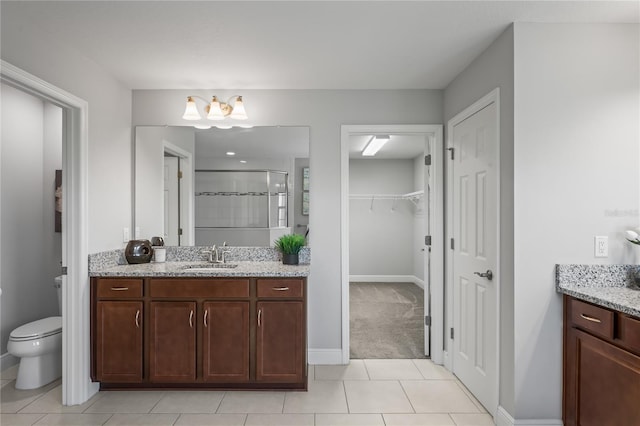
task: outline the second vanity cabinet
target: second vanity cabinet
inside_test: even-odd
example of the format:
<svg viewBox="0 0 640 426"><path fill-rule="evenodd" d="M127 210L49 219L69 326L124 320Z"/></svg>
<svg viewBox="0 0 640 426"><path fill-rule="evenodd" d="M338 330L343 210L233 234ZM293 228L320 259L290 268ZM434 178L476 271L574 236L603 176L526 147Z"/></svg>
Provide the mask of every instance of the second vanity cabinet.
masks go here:
<svg viewBox="0 0 640 426"><path fill-rule="evenodd" d="M622 425L637 424L640 415L640 319L564 295L564 368L563 423L568 426L579 425L583 426Z"/></svg>
<svg viewBox="0 0 640 426"><path fill-rule="evenodd" d="M101 388L160 387L197 387L283 389L306 389L306 304L305 278L92 278L92 379L101 382Z"/></svg>

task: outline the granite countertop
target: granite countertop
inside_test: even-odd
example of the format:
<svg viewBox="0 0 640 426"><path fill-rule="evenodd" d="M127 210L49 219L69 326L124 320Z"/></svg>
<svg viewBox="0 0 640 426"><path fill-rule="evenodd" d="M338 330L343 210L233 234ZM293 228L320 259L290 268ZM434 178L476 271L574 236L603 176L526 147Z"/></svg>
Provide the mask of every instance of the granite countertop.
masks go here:
<svg viewBox="0 0 640 426"><path fill-rule="evenodd" d="M196 271L188 268L212 266L204 262L170 262L156 263L117 265L89 272L91 277L194 277L200 278L205 277L307 277L309 273L309 264L295 265L285 265L277 261L249 261L229 262L229 264L238 264L236 268L209 268L205 271L200 270Z"/></svg>
<svg viewBox="0 0 640 426"><path fill-rule="evenodd" d="M310 269L310 247L303 247L299 254L300 260L300 265L285 265L281 262L279 253L272 247L223 247L226 253L227 264L238 264L236 268L215 268L206 261L207 254L202 251L211 247L194 247L194 246L178 247L166 247L166 262L157 263L153 262L144 264L127 264L123 249L101 252L89 255L89 277L242 277L308 277ZM204 267L208 270L194 271L188 267Z"/></svg>
<svg viewBox="0 0 640 426"><path fill-rule="evenodd" d="M640 268L636 265L556 265L556 288L558 292L601 306L635 316L640 318L640 287L636 285Z"/></svg>

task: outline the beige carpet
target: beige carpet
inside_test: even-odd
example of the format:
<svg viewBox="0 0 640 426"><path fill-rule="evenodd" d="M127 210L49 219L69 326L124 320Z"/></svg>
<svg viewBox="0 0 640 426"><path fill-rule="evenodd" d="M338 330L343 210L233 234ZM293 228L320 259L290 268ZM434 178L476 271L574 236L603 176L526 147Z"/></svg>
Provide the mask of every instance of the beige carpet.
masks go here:
<svg viewBox="0 0 640 426"><path fill-rule="evenodd" d="M350 357L354 359L406 359L425 358L424 347L424 294L422 289L413 283L350 283Z"/></svg>

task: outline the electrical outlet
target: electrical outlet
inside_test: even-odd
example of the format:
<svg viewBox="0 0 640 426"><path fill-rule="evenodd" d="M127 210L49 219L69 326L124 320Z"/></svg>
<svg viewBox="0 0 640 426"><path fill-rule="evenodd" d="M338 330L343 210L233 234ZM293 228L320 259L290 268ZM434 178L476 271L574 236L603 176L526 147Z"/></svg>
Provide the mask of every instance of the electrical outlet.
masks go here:
<svg viewBox="0 0 640 426"><path fill-rule="evenodd" d="M608 237L606 236L595 236L595 257L599 257L601 258L608 257Z"/></svg>
<svg viewBox="0 0 640 426"><path fill-rule="evenodd" d="M130 239L130 230L128 227L124 227L123 230L123 242L128 242Z"/></svg>

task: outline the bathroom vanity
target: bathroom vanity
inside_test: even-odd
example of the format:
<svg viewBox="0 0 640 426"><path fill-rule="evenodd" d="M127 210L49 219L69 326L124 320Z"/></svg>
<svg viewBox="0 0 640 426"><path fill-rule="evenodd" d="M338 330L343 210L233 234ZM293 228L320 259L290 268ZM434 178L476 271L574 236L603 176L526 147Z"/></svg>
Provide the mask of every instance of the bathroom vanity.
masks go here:
<svg viewBox="0 0 640 426"><path fill-rule="evenodd" d="M629 287L629 277L633 278L634 270L625 270L624 265L558 265L558 291L563 293L564 318L563 385L563 421L566 426L578 425L630 424L635 419L640 419L640 330L640 291Z"/></svg>
<svg viewBox="0 0 640 426"><path fill-rule="evenodd" d="M100 382L101 389L150 388L288 389L307 390L306 304L308 265L290 266L268 261L252 262L236 262L236 268L207 268L206 264L190 262L168 262L164 264L122 265L91 273L91 359L92 379ZM190 266L204 266L194 270Z"/></svg>

